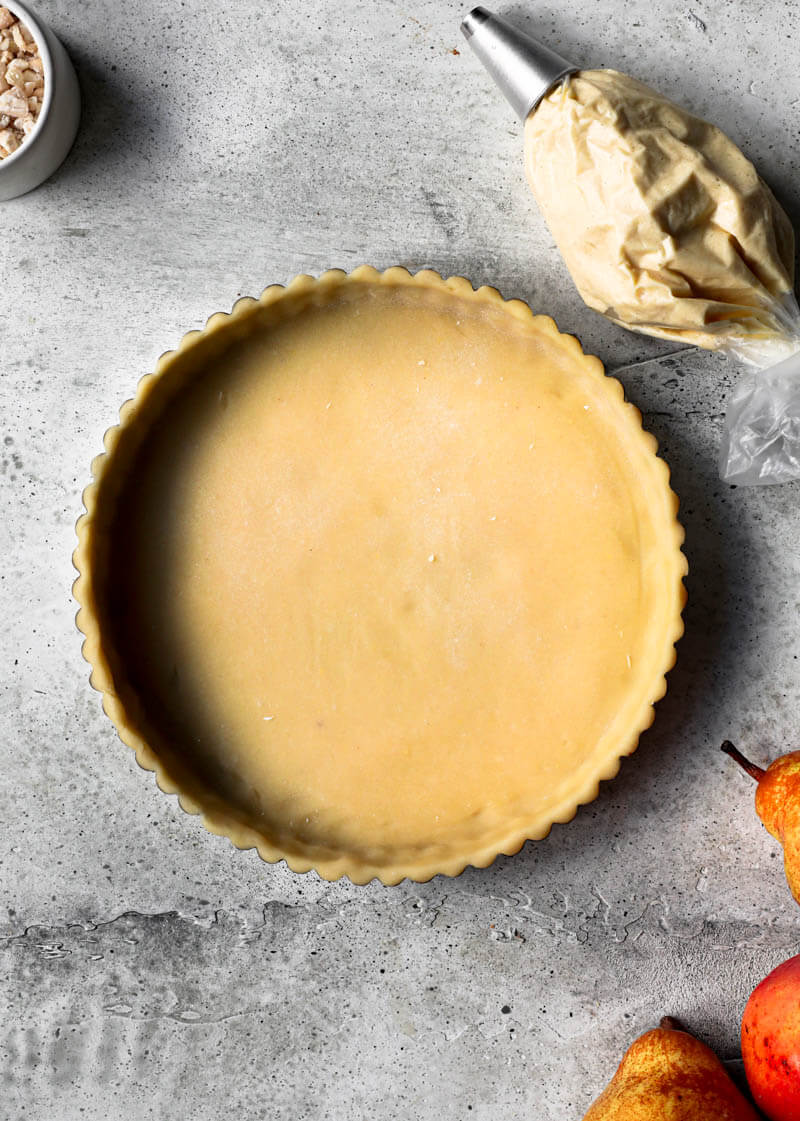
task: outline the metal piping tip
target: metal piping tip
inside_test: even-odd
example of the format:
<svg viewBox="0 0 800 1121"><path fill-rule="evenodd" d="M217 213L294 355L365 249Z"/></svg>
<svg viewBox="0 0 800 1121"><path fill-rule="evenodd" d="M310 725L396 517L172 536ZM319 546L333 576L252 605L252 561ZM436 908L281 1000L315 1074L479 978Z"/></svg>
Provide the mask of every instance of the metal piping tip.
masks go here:
<svg viewBox="0 0 800 1121"><path fill-rule="evenodd" d="M531 111L558 81L580 69L547 47L481 6L473 9L462 22L461 29L473 49L519 117L524 121Z"/></svg>

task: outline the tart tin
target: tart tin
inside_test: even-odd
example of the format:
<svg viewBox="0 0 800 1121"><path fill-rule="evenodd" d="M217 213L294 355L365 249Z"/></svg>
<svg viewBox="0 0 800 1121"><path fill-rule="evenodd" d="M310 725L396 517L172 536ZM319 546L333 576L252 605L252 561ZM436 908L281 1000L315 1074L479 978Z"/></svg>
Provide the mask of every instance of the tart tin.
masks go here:
<svg viewBox="0 0 800 1121"><path fill-rule="evenodd" d="M103 707L124 742L134 750L140 767L155 773L157 784L163 792L176 795L183 810L198 815L209 832L228 837L238 849L255 848L266 862L285 861L294 872L303 873L313 869L327 881L345 876L360 885L376 878L388 886L406 878L423 883L438 873L456 877L469 865L485 868L500 854L514 855L528 839L544 839L553 823L570 821L580 806L597 798L599 782L616 776L622 757L635 751L640 734L653 723L655 703L666 693L665 675L675 663L675 644L683 632L681 613L685 600L683 581L688 566L681 550L684 533L677 519L678 501L669 486L669 468L657 455L656 439L641 429L641 413L624 399L622 384L606 375L598 358L580 358L628 415L627 426L646 459L653 461L654 485L667 512L664 551L669 592L666 633L658 636L659 666L628 730L582 790L556 806L546 819L530 820L519 814L510 814L504 836L489 843L472 843L460 852L433 846L414 860L366 860L352 854L257 830L223 802L176 755L157 749L140 700L126 683L124 666L110 636L104 597L113 573L108 571L109 537L114 505L159 402L233 341L248 335L258 316L277 315L327 299L344 285L404 287L422 286L499 309L518 320L535 321L538 330L554 337L583 357L578 340L560 333L551 319L536 315L521 300L504 300L493 287L474 288L462 276L445 279L429 269L413 275L398 266L381 273L366 265L348 274L340 270L327 271L317 279L301 274L285 287L269 286L258 299L240 298L229 314L212 314L203 329L187 332L176 349L161 355L154 372L141 379L135 397L121 407L119 424L105 432L105 451L92 462L93 481L83 493L85 512L77 523L78 544L73 558L78 574L73 593L79 605L76 624L85 637L82 653L91 666L91 683L102 695Z"/></svg>

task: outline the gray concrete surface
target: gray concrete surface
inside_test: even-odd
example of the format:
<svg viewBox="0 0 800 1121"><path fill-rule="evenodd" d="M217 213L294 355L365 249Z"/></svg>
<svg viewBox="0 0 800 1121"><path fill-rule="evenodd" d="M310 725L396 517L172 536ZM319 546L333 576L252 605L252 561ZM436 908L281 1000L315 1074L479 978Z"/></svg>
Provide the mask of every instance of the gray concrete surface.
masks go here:
<svg viewBox="0 0 800 1121"><path fill-rule="evenodd" d="M754 817L751 785L716 749L730 735L763 761L798 743L799 709L800 492L796 486L747 492L719 484L714 465L722 413L737 370L723 360L626 334L582 307L522 180L520 131L457 33L464 5L450 0L300 0L110 4L43 0L36 7L65 41L79 70L86 108L77 145L61 171L38 192L2 207L0 330L2 760L0 764L0 1118L33 1121L236 1116L246 1118L578 1119L610 1076L627 1043L667 1011L683 1018L736 1067L739 1017L748 992L767 970L800 948L800 915L785 887L779 850ZM191 326L273 281L364 261L467 274L550 313L617 372L663 446L682 500L690 566L687 634L655 725L614 782L570 824L487 870L391 889L299 877L211 836L159 791L116 738L88 684L71 603L73 530L91 459L137 380ZM800 7L794 2L578 0L497 7L577 60L626 69L717 121L739 140L797 218Z"/></svg>

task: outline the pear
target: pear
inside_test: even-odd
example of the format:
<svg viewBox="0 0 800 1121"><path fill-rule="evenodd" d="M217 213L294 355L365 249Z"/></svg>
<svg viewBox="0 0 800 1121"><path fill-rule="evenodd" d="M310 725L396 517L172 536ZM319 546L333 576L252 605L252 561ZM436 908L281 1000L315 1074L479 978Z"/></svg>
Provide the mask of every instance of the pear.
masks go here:
<svg viewBox="0 0 800 1121"><path fill-rule="evenodd" d="M796 901L800 904L800 751L795 751L779 757L766 770L752 763L727 740L720 749L733 758L757 783L755 802L756 811L767 830L783 845L785 874L791 891Z"/></svg>
<svg viewBox="0 0 800 1121"><path fill-rule="evenodd" d="M584 1121L759 1121L759 1116L738 1090L714 1052L670 1017L664 1017L659 1028L643 1034L631 1044L611 1082L585 1115Z"/></svg>
<svg viewBox="0 0 800 1121"><path fill-rule="evenodd" d="M771 1121L796 1121L800 1116L800 954L777 966L756 988L748 1001L742 1018L741 1041L745 1072L754 1100Z"/></svg>

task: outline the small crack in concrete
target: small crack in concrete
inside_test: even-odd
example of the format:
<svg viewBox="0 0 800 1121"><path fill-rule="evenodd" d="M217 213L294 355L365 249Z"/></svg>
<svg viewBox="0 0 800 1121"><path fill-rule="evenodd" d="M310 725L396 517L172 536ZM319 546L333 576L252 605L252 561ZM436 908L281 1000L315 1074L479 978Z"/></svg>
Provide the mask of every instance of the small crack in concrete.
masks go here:
<svg viewBox="0 0 800 1121"><path fill-rule="evenodd" d="M634 369L644 366L658 363L675 356L694 352L696 348L685 346L658 355L625 364L608 370L609 375L615 377Z"/></svg>

